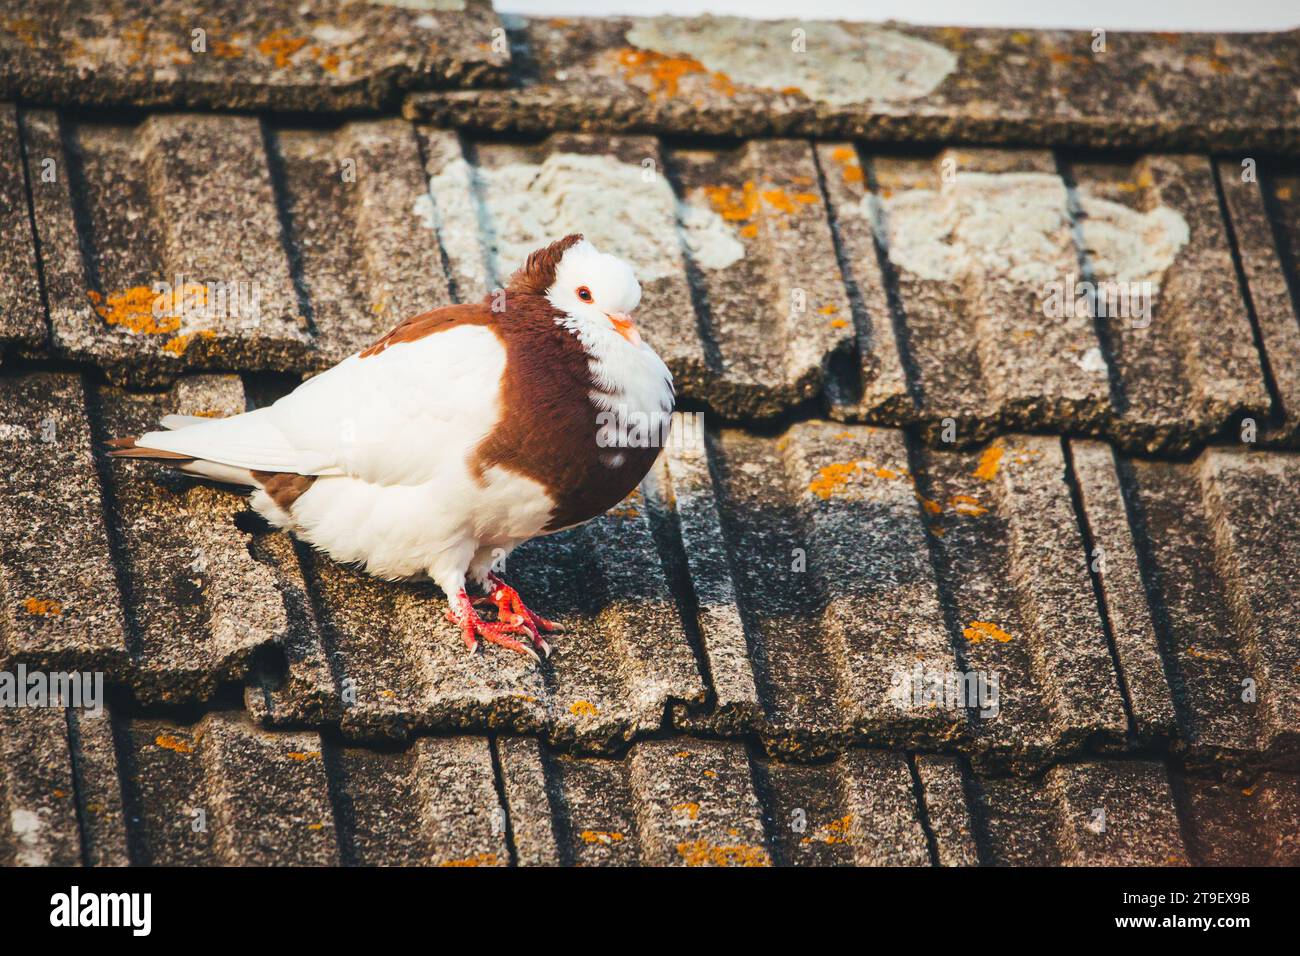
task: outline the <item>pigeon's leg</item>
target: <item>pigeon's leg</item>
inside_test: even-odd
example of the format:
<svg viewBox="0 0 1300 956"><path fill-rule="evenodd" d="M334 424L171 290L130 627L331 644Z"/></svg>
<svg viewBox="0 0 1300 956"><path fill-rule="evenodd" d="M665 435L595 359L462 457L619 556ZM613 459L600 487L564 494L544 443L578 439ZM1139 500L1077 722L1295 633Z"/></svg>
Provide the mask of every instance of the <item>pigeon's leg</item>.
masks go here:
<svg viewBox="0 0 1300 956"><path fill-rule="evenodd" d="M490 589L488 597L496 605L498 612L498 620L521 625L529 629L534 641L549 655L549 649L542 637L543 633L563 632L562 626L535 613L526 606L515 589L506 584L502 578L493 572L487 574L487 584Z"/></svg>
<svg viewBox="0 0 1300 956"><path fill-rule="evenodd" d="M474 609L473 603L462 587L450 603L446 613L448 620L460 626L465 644L472 654L478 647L477 637L481 636L490 643L496 644L529 656L540 664L540 659L534 650L510 635L510 632L529 634L528 628L515 624L498 622L494 623L483 621Z"/></svg>

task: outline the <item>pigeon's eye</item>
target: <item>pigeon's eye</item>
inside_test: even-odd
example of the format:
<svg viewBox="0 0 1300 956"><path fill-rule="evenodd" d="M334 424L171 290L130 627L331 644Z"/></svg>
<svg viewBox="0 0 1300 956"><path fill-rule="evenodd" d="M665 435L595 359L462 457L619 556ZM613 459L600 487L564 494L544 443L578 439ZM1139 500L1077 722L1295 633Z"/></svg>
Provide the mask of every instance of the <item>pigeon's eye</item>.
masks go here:
<svg viewBox="0 0 1300 956"><path fill-rule="evenodd" d="M585 286L581 286L576 291L578 298L585 303L592 303L594 300L591 292L589 288Z"/></svg>

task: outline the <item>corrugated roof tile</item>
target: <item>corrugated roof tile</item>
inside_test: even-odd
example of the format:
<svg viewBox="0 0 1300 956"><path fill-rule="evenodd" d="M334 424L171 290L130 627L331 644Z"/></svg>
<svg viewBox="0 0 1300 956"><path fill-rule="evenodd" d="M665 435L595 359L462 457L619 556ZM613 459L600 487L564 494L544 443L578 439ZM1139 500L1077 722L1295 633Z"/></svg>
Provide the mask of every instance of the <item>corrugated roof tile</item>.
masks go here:
<svg viewBox="0 0 1300 956"><path fill-rule="evenodd" d="M380 108L402 90L505 81L509 50L492 32L501 28L488 0L419 5L363 4L332 0L307 5L291 0L260 0L234 7L216 0L164 0L160 2L89 0L71 8L58 0L32 0L6 20L0 33L0 96L54 104L210 107L221 109L348 110Z"/></svg>
<svg viewBox="0 0 1300 956"><path fill-rule="evenodd" d="M1036 143L1053 146L1287 150L1300 149L1300 106L1284 92L1295 87L1298 33L1172 34L952 28L703 16L695 18L521 18L510 21L516 60L511 89L418 94L407 99L406 113L446 125L529 132L562 129L740 136L809 135L917 142Z"/></svg>
<svg viewBox="0 0 1300 956"><path fill-rule="evenodd" d="M17 346L36 347L44 344L47 331L27 194L26 169L16 110L13 104L0 103L0 157L5 158L0 165L0 352ZM34 164L37 176L48 175L48 168L39 160Z"/></svg>

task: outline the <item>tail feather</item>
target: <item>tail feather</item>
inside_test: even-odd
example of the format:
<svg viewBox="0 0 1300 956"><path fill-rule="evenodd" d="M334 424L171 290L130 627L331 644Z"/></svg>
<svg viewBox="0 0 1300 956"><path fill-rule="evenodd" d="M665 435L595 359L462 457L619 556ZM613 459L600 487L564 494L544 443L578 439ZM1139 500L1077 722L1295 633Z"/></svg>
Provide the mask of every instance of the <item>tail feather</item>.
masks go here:
<svg viewBox="0 0 1300 956"><path fill-rule="evenodd" d="M109 440L105 443L113 450L108 452L109 457L151 460L155 460L176 468L182 472L224 483L253 487L260 487L260 483L249 470L196 458L179 453L136 445L139 436L127 436Z"/></svg>
<svg viewBox="0 0 1300 956"><path fill-rule="evenodd" d="M120 438L110 439L105 443L114 450L109 452L109 457L141 458L174 461L190 461L194 460L191 456L137 445L138 436L125 436Z"/></svg>

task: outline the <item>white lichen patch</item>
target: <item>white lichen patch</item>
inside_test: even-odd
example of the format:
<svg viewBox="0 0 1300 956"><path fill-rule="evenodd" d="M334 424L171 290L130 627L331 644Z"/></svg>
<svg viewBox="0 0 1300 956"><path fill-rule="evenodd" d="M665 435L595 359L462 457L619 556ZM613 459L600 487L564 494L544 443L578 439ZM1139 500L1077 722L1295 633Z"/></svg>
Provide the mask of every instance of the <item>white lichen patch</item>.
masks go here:
<svg viewBox="0 0 1300 956"><path fill-rule="evenodd" d="M597 247L630 261L642 283L683 271L683 243L701 268L726 268L745 254L731 227L714 210L678 202L669 183L657 169L620 162L611 156L553 152L541 164L513 163L495 168L472 167L462 158L451 159L430 181L430 195L447 221L467 222L466 197L477 194L483 204L476 217L487 239L492 282L500 284L536 249L570 233L581 233ZM476 279L472 257L448 254L468 279ZM436 226L436 212L417 201L416 212L427 225ZM444 201L457 209L454 217Z"/></svg>
<svg viewBox="0 0 1300 956"><path fill-rule="evenodd" d="M438 12L457 12L466 10L466 0L369 0L370 5L396 7L415 10Z"/></svg>
<svg viewBox="0 0 1300 956"><path fill-rule="evenodd" d="M834 22L783 20L757 22L735 17L703 17L692 20L670 17L637 20L625 36L630 45L666 55L687 57L741 85L774 90L797 89L812 99L836 105L870 102L907 102L930 94L956 68L958 58L945 47L898 31L865 24L855 26L852 32Z"/></svg>
<svg viewBox="0 0 1300 956"><path fill-rule="evenodd" d="M883 199L873 194L864 199L861 212L871 217L876 232L894 265L926 280L950 281L966 275L979 274L1036 285L1063 280L1067 271L1077 271L1078 255L1065 185L1058 175L1047 173L967 173L939 189L909 189ZM1175 210L1161 206L1144 213L1084 191L1077 198L1085 215L1079 227L1086 258L1096 279L1120 282L1152 282L1156 287L1190 236L1186 220Z"/></svg>
<svg viewBox="0 0 1300 956"><path fill-rule="evenodd" d="M16 845L16 856L18 864L28 866L43 866L48 864L48 854L43 837L44 823L39 813L25 809L14 809L11 813L11 829Z"/></svg>

